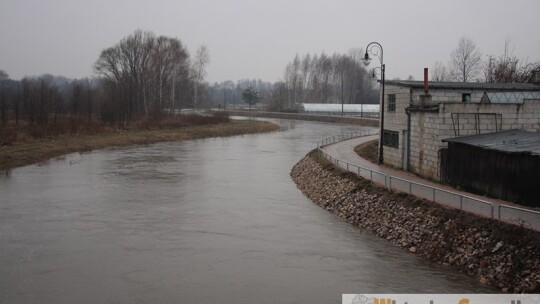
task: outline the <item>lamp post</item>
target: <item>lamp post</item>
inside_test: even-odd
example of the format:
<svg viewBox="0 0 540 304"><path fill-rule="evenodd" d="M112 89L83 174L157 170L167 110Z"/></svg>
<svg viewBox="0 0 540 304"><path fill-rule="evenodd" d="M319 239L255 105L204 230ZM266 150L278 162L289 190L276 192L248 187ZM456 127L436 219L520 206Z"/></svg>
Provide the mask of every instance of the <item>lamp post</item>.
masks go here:
<svg viewBox="0 0 540 304"><path fill-rule="evenodd" d="M372 78L376 78L377 76L377 70L379 70L380 72L381 68L382 67L375 67L372 71Z"/></svg>
<svg viewBox="0 0 540 304"><path fill-rule="evenodd" d="M382 95L380 107L380 127L379 144L379 148L378 163L381 164L383 163L383 146L384 124L384 111L385 89L385 65L383 59L383 49L381 45L377 42L372 42L367 45L365 54L363 59L364 65L368 66L371 60L368 53L370 53L375 56L379 58L380 62L382 90Z"/></svg>

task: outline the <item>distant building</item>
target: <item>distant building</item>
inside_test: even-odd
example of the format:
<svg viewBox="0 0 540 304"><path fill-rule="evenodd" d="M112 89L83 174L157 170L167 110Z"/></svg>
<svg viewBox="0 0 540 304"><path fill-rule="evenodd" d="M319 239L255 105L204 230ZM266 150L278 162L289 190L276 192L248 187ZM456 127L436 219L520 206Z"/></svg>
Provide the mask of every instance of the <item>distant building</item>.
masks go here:
<svg viewBox="0 0 540 304"><path fill-rule="evenodd" d="M441 180L441 155L447 147L447 142L442 141L446 139L516 129L540 132L540 86L532 84L496 83L430 82L427 90L422 81L385 81L384 131L383 135L384 163L396 167L409 171L430 179Z"/></svg>
<svg viewBox="0 0 540 304"><path fill-rule="evenodd" d="M325 115L341 115L343 110L344 116L350 116L373 117L378 117L380 105L378 104L334 104L312 103L303 103L299 105L298 109L300 113L308 114Z"/></svg>

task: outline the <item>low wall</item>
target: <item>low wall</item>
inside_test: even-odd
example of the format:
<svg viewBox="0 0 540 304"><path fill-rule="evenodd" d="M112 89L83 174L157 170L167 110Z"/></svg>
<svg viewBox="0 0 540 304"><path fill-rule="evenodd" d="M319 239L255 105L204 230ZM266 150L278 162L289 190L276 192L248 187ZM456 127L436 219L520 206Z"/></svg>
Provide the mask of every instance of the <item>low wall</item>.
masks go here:
<svg viewBox="0 0 540 304"><path fill-rule="evenodd" d="M346 117L336 116L330 116L312 115L293 113L268 112L256 111L248 112L250 111L228 111L230 115L237 116L243 116L264 117L268 118L289 119L312 121L347 124L374 127L379 127L379 120L375 118Z"/></svg>
<svg viewBox="0 0 540 304"><path fill-rule="evenodd" d="M523 228L498 222L439 206L403 193L397 193L375 186L351 173L347 173L335 168L324 160L316 159L316 154L307 156L294 166L290 175L301 191L314 202L348 222L367 230L413 253L439 264L457 269L479 279L482 283L494 286L505 292L515 292L536 293L540 292L540 234Z"/></svg>

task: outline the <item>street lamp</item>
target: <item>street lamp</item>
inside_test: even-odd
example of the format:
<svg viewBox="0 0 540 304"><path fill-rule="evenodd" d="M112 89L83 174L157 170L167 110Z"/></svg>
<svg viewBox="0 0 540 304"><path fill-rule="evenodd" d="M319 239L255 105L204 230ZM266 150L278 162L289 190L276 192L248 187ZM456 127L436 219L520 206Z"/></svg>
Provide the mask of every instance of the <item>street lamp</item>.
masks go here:
<svg viewBox="0 0 540 304"><path fill-rule="evenodd" d="M377 42L372 42L367 45L365 54L363 59L364 65L368 66L371 60L369 53L379 58L380 62L382 91L382 95L380 107L380 124L379 147L379 152L378 163L381 164L383 163L383 146L384 124L384 111L385 89L385 65L383 61L383 49L381 45ZM375 69L373 73L375 76Z"/></svg>
<svg viewBox="0 0 540 304"><path fill-rule="evenodd" d="M381 68L382 67L375 67L372 71L372 78L374 78L374 80L377 76L377 70L379 70L380 72Z"/></svg>

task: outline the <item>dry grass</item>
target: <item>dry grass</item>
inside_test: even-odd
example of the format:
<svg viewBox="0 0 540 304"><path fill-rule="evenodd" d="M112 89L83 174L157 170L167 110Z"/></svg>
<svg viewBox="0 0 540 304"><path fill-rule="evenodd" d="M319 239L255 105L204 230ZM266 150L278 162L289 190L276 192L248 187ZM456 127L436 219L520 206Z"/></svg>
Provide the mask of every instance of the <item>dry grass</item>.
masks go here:
<svg viewBox="0 0 540 304"><path fill-rule="evenodd" d="M34 139L27 138L23 141L17 141L9 145L0 146L0 171L45 161L52 158L71 153L87 151L112 146L125 146L137 144L146 144L164 141L174 141L213 137L219 137L276 131L280 128L273 123L262 121L232 121L215 124L204 124L195 126L171 128L162 126L158 129L114 130L108 130L98 134L74 135L64 135Z"/></svg>
<svg viewBox="0 0 540 304"><path fill-rule="evenodd" d="M378 163L378 140L372 140L374 141L367 142L356 147L355 147L354 151L361 157L373 163Z"/></svg>

